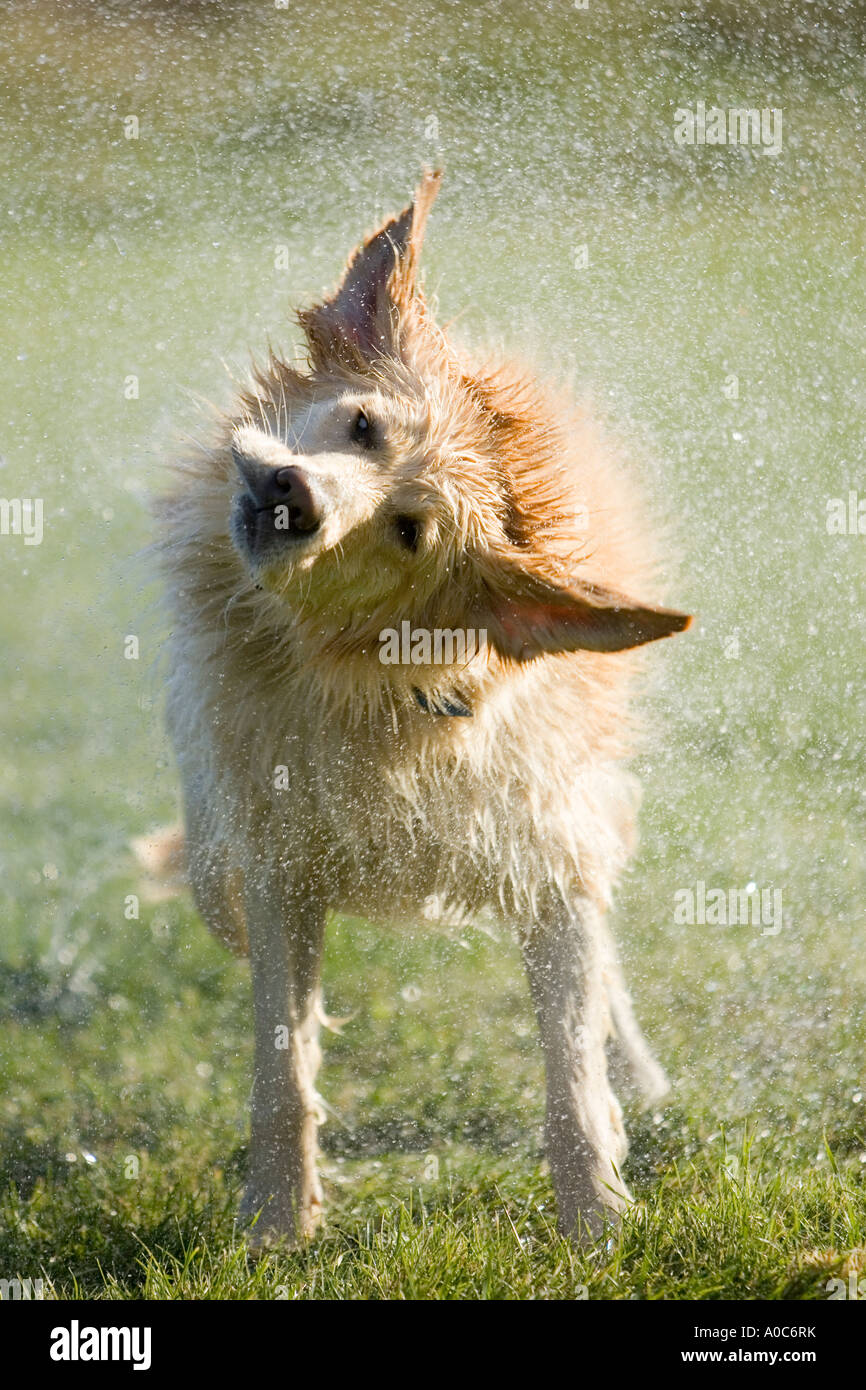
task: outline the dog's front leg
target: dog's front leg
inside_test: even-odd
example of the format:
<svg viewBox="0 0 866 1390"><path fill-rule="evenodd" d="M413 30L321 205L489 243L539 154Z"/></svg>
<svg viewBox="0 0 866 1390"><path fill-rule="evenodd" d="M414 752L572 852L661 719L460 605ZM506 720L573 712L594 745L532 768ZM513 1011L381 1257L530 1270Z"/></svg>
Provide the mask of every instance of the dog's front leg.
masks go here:
<svg viewBox="0 0 866 1390"><path fill-rule="evenodd" d="M608 1081L605 1048L608 1025L607 1003L603 978L603 924L595 905L583 898L574 908L555 908L534 925L524 944L524 955L544 1051L547 1086L545 1143L557 1202L559 1225L564 1234L586 1238L598 1235L606 1218L616 1217L630 1198L615 1169L624 1155L626 1147L620 1108Z"/></svg>
<svg viewBox="0 0 866 1390"><path fill-rule="evenodd" d="M610 1010L612 1032L607 1044L610 1075L619 1093L645 1106L659 1102L670 1089L670 1084L661 1066L654 1056L637 1022L631 997L625 983L612 941L609 941L609 953L604 970L604 982Z"/></svg>
<svg viewBox="0 0 866 1390"><path fill-rule="evenodd" d="M255 1053L249 1174L241 1211L249 1218L262 1211L250 1239L259 1249L283 1237L291 1244L313 1233L321 1217L322 1195L316 1169L318 1106L314 1082L319 1059L318 1034L321 959L326 915L322 901L306 892L287 890L283 873L258 867L245 875L244 899L250 950L255 1018Z"/></svg>

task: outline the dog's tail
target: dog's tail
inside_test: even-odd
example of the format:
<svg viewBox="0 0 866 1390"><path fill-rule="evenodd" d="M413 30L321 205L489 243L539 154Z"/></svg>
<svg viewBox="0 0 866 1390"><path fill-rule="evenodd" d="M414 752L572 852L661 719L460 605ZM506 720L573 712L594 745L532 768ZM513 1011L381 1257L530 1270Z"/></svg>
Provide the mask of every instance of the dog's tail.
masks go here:
<svg viewBox="0 0 866 1390"><path fill-rule="evenodd" d="M130 847L137 862L144 874L143 885L143 896L150 902L162 901L179 895L186 886L185 836L182 824L176 823L170 826L165 826L131 840Z"/></svg>

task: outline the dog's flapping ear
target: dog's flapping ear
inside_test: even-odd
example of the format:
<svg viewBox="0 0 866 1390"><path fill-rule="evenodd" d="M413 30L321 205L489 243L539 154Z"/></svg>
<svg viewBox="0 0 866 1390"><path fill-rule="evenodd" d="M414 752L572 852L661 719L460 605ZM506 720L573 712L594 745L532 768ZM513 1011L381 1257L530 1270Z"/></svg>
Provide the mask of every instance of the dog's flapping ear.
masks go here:
<svg viewBox="0 0 866 1390"><path fill-rule="evenodd" d="M538 575L522 565L501 561L486 568L484 596L477 619L479 626L486 627L489 644L503 656L522 662L546 653L578 651L615 652L635 647L687 630L692 621L691 616L678 611L641 603L598 584L579 581L563 586Z"/></svg>
<svg viewBox="0 0 866 1390"><path fill-rule="evenodd" d="M428 214L439 188L442 172L426 173L411 204L399 215L389 219L355 251L333 296L298 315L309 343L313 365L321 370L334 362L360 370L382 356L399 356L404 320L417 297L416 284L418 261Z"/></svg>

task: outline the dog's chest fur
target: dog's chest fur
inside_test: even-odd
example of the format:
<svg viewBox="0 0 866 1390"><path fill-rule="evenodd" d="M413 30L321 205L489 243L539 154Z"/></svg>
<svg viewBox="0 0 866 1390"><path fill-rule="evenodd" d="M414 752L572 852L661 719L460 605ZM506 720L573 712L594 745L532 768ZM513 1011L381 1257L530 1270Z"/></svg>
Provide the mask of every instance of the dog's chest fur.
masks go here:
<svg viewBox="0 0 866 1390"><path fill-rule="evenodd" d="M262 682L248 651L223 647L222 660L196 661L203 702L196 712L189 707L190 680L179 652L176 687L182 693L179 714L188 730L175 726L175 740L207 774L215 844L241 870L250 844L282 861L289 876L319 878L332 908L382 920L472 916L487 911L514 922L531 916L541 898L589 893L603 901L630 851L635 797L633 780L620 764L589 743L586 728L598 729L597 692L573 670L570 683L542 663L474 700L472 718L441 717L421 709L410 694L379 707L333 708L309 673ZM201 684L202 664L217 678Z"/></svg>

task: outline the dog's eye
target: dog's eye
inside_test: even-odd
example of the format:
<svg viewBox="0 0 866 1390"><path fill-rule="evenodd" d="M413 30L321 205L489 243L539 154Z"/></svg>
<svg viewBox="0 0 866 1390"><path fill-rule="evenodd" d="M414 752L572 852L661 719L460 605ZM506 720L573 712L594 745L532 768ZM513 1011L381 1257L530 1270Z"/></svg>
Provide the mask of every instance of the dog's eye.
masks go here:
<svg viewBox="0 0 866 1390"><path fill-rule="evenodd" d="M400 542L409 550L416 551L419 537L419 524L413 519L404 515L399 515L395 521L395 529Z"/></svg>
<svg viewBox="0 0 866 1390"><path fill-rule="evenodd" d="M365 448L373 448L374 438L374 432L370 421L364 410L359 409L353 422L351 436L353 442Z"/></svg>

